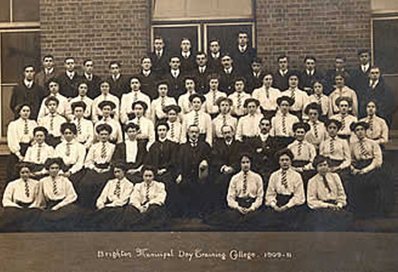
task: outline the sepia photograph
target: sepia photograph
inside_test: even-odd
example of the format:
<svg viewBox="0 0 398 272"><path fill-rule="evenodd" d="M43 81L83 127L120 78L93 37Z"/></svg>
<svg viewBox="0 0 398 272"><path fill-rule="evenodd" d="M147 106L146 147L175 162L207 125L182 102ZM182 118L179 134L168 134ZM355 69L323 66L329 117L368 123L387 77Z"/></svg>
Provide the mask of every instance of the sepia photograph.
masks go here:
<svg viewBox="0 0 398 272"><path fill-rule="evenodd" d="M0 271L240 271L395 272L398 266L395 250L398 243L398 126L398 0L14 0L0 0Z"/></svg>

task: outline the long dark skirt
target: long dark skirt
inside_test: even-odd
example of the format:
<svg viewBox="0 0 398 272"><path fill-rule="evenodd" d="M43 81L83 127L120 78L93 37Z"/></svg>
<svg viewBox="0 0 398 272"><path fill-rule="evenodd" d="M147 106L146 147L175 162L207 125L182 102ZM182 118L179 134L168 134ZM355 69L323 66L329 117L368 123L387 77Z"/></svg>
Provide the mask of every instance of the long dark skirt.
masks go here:
<svg viewBox="0 0 398 272"><path fill-rule="evenodd" d="M105 207L105 208L92 212L87 220L87 226L86 230L101 231L116 231L124 229L123 220L125 213L125 207Z"/></svg>
<svg viewBox="0 0 398 272"><path fill-rule="evenodd" d="M307 210L305 206L301 205L302 206L295 206L283 212L277 212L271 208L265 208L262 212L262 216L263 220L261 224L263 225L265 229L269 230L278 231L298 231L304 229L305 225L305 214Z"/></svg>
<svg viewBox="0 0 398 272"><path fill-rule="evenodd" d="M335 211L331 209L318 209L316 210L310 210L306 217L306 221L307 229L313 231L345 231L349 230L352 224L353 220L353 216L351 212L344 210Z"/></svg>
<svg viewBox="0 0 398 272"><path fill-rule="evenodd" d="M41 209L29 208L21 208L8 207L0 209L0 232L16 232L29 231L33 231L37 230L38 223L41 212Z"/></svg>
<svg viewBox="0 0 398 272"><path fill-rule="evenodd" d="M80 183L80 182L85 175L86 171L85 169L82 169L77 172L72 174L71 174L69 178L68 178L72 183L75 189L75 190L79 187ZM63 172L68 172L72 165L66 166L68 165L64 165L64 166L62 169Z"/></svg>
<svg viewBox="0 0 398 272"><path fill-rule="evenodd" d="M361 218L367 218L376 217L382 215L382 211L383 203L382 197L384 190L381 190L382 186L387 181L383 181L386 177L381 168L375 169L370 172L366 174L360 175L352 175L352 204L355 216ZM358 162L355 162L355 166L357 169L361 169L365 167L371 163L371 161L362 161Z"/></svg>
<svg viewBox="0 0 398 272"><path fill-rule="evenodd" d="M227 204L226 199L228 189L230 180L232 175L228 175L222 174L217 173L212 175L211 185L208 188L210 192L205 196L206 200L212 202L211 205L210 210L205 213L207 214L214 211L225 209L227 208Z"/></svg>
<svg viewBox="0 0 398 272"><path fill-rule="evenodd" d="M165 227L169 216L167 211L164 206L154 205L149 206L148 210L144 213L140 213L136 208L130 205L126 207L124 213L122 221L123 227L127 230L157 230L161 229Z"/></svg>
<svg viewBox="0 0 398 272"><path fill-rule="evenodd" d="M204 218L204 222L209 225L214 226L221 230L242 230L240 231L249 230L247 231L254 230L259 230L263 228L261 224L263 220L262 218L262 214L257 211L251 212L246 214L242 214L235 209L230 209L225 209L217 211L209 215Z"/></svg>
<svg viewBox="0 0 398 272"><path fill-rule="evenodd" d="M205 212L209 210L209 206L211 206L211 202L207 199L209 187L196 181L183 180L181 183L176 185L176 198L179 204L178 208L173 215L174 217L193 218L198 217L202 217Z"/></svg>
<svg viewBox="0 0 398 272"><path fill-rule="evenodd" d="M10 154L8 158L6 174L7 174L7 182L12 181L18 178L19 177L19 173L17 173L16 167L17 163L18 165L19 159L15 154L11 153ZM20 143L20 152L22 156L26 156L25 155L30 144L22 143Z"/></svg>
<svg viewBox="0 0 398 272"><path fill-rule="evenodd" d="M40 218L40 223L39 229L45 231L73 231L80 223L82 213L80 209L77 205L73 204L68 205L63 207L55 211L54 211L49 208L43 211Z"/></svg>
<svg viewBox="0 0 398 272"><path fill-rule="evenodd" d="M86 171L85 175L82 177L78 187L76 188L79 196L78 204L82 207L89 208L95 208L95 204L97 199L101 193L107 181L113 178L113 172L109 171L103 173L99 173L91 169Z"/></svg>

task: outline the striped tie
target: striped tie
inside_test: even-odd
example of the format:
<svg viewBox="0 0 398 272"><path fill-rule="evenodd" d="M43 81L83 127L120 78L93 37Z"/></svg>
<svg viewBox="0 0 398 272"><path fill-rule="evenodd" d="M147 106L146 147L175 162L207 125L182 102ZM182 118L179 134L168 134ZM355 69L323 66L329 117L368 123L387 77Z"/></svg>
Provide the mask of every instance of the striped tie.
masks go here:
<svg viewBox="0 0 398 272"><path fill-rule="evenodd" d="M313 126L314 132L315 137L318 138L319 134L318 133L317 123L315 122L313 122Z"/></svg>
<svg viewBox="0 0 398 272"><path fill-rule="evenodd" d="M216 98L216 91L213 91L213 106L216 106L217 105L216 100L217 96Z"/></svg>
<svg viewBox="0 0 398 272"><path fill-rule="evenodd" d="M286 121L286 116L284 113L282 116L282 131L285 136L287 134Z"/></svg>
<svg viewBox="0 0 398 272"><path fill-rule="evenodd" d="M52 132L54 129L54 116L55 115L51 114L50 121L50 131Z"/></svg>
<svg viewBox="0 0 398 272"><path fill-rule="evenodd" d="M301 156L302 150L302 143L301 140L298 144L298 154L297 154L299 158Z"/></svg>
<svg viewBox="0 0 398 272"><path fill-rule="evenodd" d="M68 158L71 154L71 143L68 142L66 145L66 155Z"/></svg>
<svg viewBox="0 0 398 272"><path fill-rule="evenodd" d="M77 131L80 136L82 133L81 121L80 118L77 120Z"/></svg>
<svg viewBox="0 0 398 272"><path fill-rule="evenodd" d="M53 191L54 195L57 195L58 193L57 183L56 179L53 179L53 185L52 183L53 187Z"/></svg>
<svg viewBox="0 0 398 272"><path fill-rule="evenodd" d="M223 115L223 126L225 126L227 124L226 115Z"/></svg>
<svg viewBox="0 0 398 272"><path fill-rule="evenodd" d="M140 117L137 117L137 125L141 131L140 122Z"/></svg>
<svg viewBox="0 0 398 272"><path fill-rule="evenodd" d="M194 125L197 125L198 127L199 123L199 115L198 111L195 111L194 121Z"/></svg>
<svg viewBox="0 0 398 272"><path fill-rule="evenodd" d="M145 203L149 202L150 198L149 200L149 192L150 188L149 184L146 184L146 188L145 199Z"/></svg>
<svg viewBox="0 0 398 272"><path fill-rule="evenodd" d="M161 109L163 110L165 106L165 97L161 97Z"/></svg>
<svg viewBox="0 0 398 272"><path fill-rule="evenodd" d="M373 120L373 116L369 116L369 130L373 132L373 124L374 124Z"/></svg>
<svg viewBox="0 0 398 272"><path fill-rule="evenodd" d="M330 140L330 154L333 154L335 150L334 142L335 140L336 139L332 138Z"/></svg>
<svg viewBox="0 0 398 272"><path fill-rule="evenodd" d="M286 170L282 170L281 175L281 181L282 185L286 188L288 188L287 177L287 172Z"/></svg>
<svg viewBox="0 0 398 272"><path fill-rule="evenodd" d="M237 96L237 106L238 110L240 107L241 109L242 103L241 93L238 93Z"/></svg>
<svg viewBox="0 0 398 272"><path fill-rule="evenodd" d="M118 179L115 187L114 194L117 198L120 198L121 190L121 181L119 180Z"/></svg>
<svg viewBox="0 0 398 272"><path fill-rule="evenodd" d="M174 123L171 123L170 128L171 138L174 139L175 135L174 127Z"/></svg>
<svg viewBox="0 0 398 272"><path fill-rule="evenodd" d="M243 194L246 194L247 192L247 172L244 172L243 175L243 189L242 187Z"/></svg>
<svg viewBox="0 0 398 272"><path fill-rule="evenodd" d="M30 196L30 192L29 188L28 181L24 181L25 183L25 193L26 197L29 197Z"/></svg>
<svg viewBox="0 0 398 272"><path fill-rule="evenodd" d="M107 152L106 147L106 143L104 142L102 143L101 152L101 158L104 159L106 158Z"/></svg>
<svg viewBox="0 0 398 272"><path fill-rule="evenodd" d="M367 150L366 149L365 144L363 140L360 140L359 142L360 152L362 156L366 158L369 154Z"/></svg>
<svg viewBox="0 0 398 272"><path fill-rule="evenodd" d="M40 144L38 144L37 155L37 160L38 164L40 164L41 158L41 149L42 145Z"/></svg>
<svg viewBox="0 0 398 272"><path fill-rule="evenodd" d="M29 134L28 121L26 118L24 121L24 135L28 135Z"/></svg>
<svg viewBox="0 0 398 272"><path fill-rule="evenodd" d="M291 91L291 97L294 101L295 99L295 91L293 88Z"/></svg>

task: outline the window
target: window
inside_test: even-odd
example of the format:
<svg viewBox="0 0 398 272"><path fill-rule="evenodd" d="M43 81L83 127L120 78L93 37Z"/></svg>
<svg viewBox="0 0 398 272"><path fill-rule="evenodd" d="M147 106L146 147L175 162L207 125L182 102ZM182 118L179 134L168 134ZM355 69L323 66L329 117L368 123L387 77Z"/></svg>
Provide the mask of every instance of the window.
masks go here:
<svg viewBox="0 0 398 272"><path fill-rule="evenodd" d="M253 0L203 0L199 1L195 0L152 0L152 35L151 39L152 43L155 36L162 36L169 50L176 51L179 49L180 40L184 37L191 39L193 51L207 51L208 43L210 39L219 39L223 51L230 51L231 47L235 45L238 31L245 30L252 39L252 43L255 48Z"/></svg>
<svg viewBox="0 0 398 272"><path fill-rule="evenodd" d="M0 102L1 106L0 117L1 122L0 129L0 134L4 137L6 133L8 124L14 116L9 108L9 103L13 87L21 80L23 67L27 64L33 64L38 68L40 64L40 45L39 0L1 0L0 3Z"/></svg>

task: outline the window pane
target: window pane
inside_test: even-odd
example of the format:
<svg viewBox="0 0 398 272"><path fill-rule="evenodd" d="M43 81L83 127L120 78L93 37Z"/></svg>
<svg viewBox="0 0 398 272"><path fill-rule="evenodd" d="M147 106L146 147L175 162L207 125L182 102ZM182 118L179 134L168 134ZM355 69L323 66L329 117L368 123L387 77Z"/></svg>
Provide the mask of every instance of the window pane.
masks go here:
<svg viewBox="0 0 398 272"><path fill-rule="evenodd" d="M253 18L252 5L252 0L176 0L158 0L153 2L153 18L158 20L167 19L195 19L218 18Z"/></svg>
<svg viewBox="0 0 398 272"><path fill-rule="evenodd" d="M40 18L39 17L39 0L13 0L13 20L16 22L26 21L33 22L33 21L38 22Z"/></svg>
<svg viewBox="0 0 398 272"><path fill-rule="evenodd" d="M375 64L379 66L384 74L398 74L398 63L394 57L398 51L398 41L396 37L398 36L398 20L375 20L373 29L374 33L374 52Z"/></svg>
<svg viewBox="0 0 398 272"><path fill-rule="evenodd" d="M27 64L32 64L39 68L40 62L40 32L19 32L17 33L3 33L1 37L1 54L2 76L2 83L15 83L21 80L23 67Z"/></svg>
<svg viewBox="0 0 398 272"><path fill-rule="evenodd" d="M10 1L8 0L0 0L0 22L9 22L10 20Z"/></svg>
<svg viewBox="0 0 398 272"><path fill-rule="evenodd" d="M12 92L12 90L14 86L1 86L1 97L2 101L1 110L2 118L1 122L2 130L2 135L0 136L6 136L7 131L7 127L9 123L14 117L14 115L9 106Z"/></svg>

